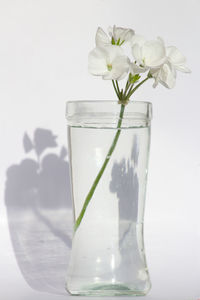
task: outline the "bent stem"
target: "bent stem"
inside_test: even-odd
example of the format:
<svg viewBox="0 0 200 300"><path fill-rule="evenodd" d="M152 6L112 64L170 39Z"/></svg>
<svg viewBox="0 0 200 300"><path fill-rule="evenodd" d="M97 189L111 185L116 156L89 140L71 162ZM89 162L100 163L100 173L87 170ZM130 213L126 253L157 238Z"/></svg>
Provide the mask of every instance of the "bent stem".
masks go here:
<svg viewBox="0 0 200 300"><path fill-rule="evenodd" d="M119 128L116 133L111 146L107 154L104 162L98 174L95 179L93 184L86 198L82 209L79 216L76 221L75 223L74 230L76 231L80 224L82 220L85 213L87 207L94 193L98 183L100 180L108 163L113 152L115 148L120 135L121 131L120 129L123 117L125 107L126 106L122 104L121 107L117 128Z"/></svg>
<svg viewBox="0 0 200 300"><path fill-rule="evenodd" d="M107 154L103 164L98 174L95 179L89 192L87 195L85 200L81 211L77 219L76 220L74 227L74 232L76 232L76 231L80 225L87 208L88 205L92 197L101 178L109 161L114 150L117 144L121 131L121 126L125 108L125 104L121 104L121 106L117 128L118 129L116 133L110 148ZM137 85L134 89L130 89L128 95L126 96L130 97L143 83L149 79L149 77L147 77ZM118 94L119 89L117 81L116 82L117 88L116 88L113 80L113 85L115 89L117 95L120 101L122 100L123 95L120 95L120 91ZM125 101L130 98L126 98Z"/></svg>

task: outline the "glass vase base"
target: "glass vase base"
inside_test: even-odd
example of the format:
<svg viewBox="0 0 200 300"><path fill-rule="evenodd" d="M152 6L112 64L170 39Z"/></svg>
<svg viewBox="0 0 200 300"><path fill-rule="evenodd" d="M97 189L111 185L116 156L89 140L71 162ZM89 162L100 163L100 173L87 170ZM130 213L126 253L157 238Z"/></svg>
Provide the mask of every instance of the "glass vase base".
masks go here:
<svg viewBox="0 0 200 300"><path fill-rule="evenodd" d="M143 291L130 288L123 284L117 283L119 284L98 284L85 287L80 290L69 290L69 288L67 286L66 289L71 295L80 296L144 296L149 292L150 288L150 285L149 288L147 290Z"/></svg>

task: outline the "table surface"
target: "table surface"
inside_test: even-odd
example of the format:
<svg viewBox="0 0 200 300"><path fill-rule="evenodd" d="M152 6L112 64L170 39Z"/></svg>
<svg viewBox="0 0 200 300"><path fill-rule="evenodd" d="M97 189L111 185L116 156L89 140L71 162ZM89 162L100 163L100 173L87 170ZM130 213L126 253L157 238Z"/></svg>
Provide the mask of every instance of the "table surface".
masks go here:
<svg viewBox="0 0 200 300"><path fill-rule="evenodd" d="M72 225L72 213L71 208L66 206L56 210L38 207L36 202L33 206L25 207L24 210L17 209L9 199L1 212L0 225L1 238L0 247L0 257L1 291L2 299L11 299L20 300L27 299L31 300L36 298L45 300L64 299L72 297L64 290L65 279L71 245ZM200 276L199 249L197 233L193 224L189 224L186 229L181 227L181 223L171 220L169 223L167 219L157 220L151 221L147 220L145 227L145 240L147 259L152 282L152 289L148 295L144 297L139 297L140 299L157 300L197 300L200 296L200 289L199 280Z"/></svg>

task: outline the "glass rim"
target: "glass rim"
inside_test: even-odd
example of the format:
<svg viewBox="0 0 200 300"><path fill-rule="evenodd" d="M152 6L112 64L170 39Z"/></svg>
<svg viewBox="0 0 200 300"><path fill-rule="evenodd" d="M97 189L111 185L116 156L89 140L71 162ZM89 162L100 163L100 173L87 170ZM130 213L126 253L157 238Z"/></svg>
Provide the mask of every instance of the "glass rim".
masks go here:
<svg viewBox="0 0 200 300"><path fill-rule="evenodd" d="M72 126L87 127L94 127L117 128L117 125L120 119L122 119L122 127L126 128L132 126L138 127L141 126L149 126L152 118L152 106L151 102L138 101L134 101L127 104L123 110L122 117L121 116L122 106L115 100L76 100L74 101L68 101L66 104L66 117L68 125Z"/></svg>
<svg viewBox="0 0 200 300"><path fill-rule="evenodd" d="M120 105L118 102L118 100L68 100L67 99L66 104L83 103L107 103L107 102L115 104ZM132 100L132 101L130 100L126 106L129 105L131 105L135 103L139 104L140 103L144 105L144 104L147 105L151 105L153 104L149 101L144 101L136 100L138 101Z"/></svg>

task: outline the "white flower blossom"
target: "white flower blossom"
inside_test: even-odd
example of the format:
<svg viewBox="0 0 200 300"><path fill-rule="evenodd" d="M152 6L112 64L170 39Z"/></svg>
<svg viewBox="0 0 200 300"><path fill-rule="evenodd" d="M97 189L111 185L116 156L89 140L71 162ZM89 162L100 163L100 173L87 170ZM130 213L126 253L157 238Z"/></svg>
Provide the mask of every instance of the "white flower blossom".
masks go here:
<svg viewBox="0 0 200 300"><path fill-rule="evenodd" d="M132 54L137 64L145 71L149 69L158 67L162 65L166 59L166 51L163 43L161 39L157 38L159 39L151 41L146 41L143 37L139 36L134 36L132 40L133 45L132 46Z"/></svg>
<svg viewBox="0 0 200 300"><path fill-rule="evenodd" d="M132 38L134 34L134 31L131 29L127 28L117 27L114 25L113 27L109 27L108 30L109 34L108 36L100 26L97 30L95 39L97 48L98 47L107 46L111 44L120 46L125 43L131 41Z"/></svg>
<svg viewBox="0 0 200 300"><path fill-rule="evenodd" d="M177 48L173 46L170 46L166 48L167 57L167 61L177 70L182 72L189 73L191 72L189 68L185 65L186 63L186 59L182 54Z"/></svg>
<svg viewBox="0 0 200 300"><path fill-rule="evenodd" d="M191 73L190 72L189 68L185 65L186 61L186 59L182 54L176 47L172 46L168 47L166 47L166 62L159 68L150 71L155 80L153 87L156 87L158 83L160 83L166 87L171 89L175 86L177 70L182 72L189 73Z"/></svg>
<svg viewBox="0 0 200 300"><path fill-rule="evenodd" d="M130 42L135 33L133 29L127 28L117 27L114 25L113 27L109 27L108 30L110 36L112 40L112 43L115 43L116 45L120 45L124 43Z"/></svg>
<svg viewBox="0 0 200 300"><path fill-rule="evenodd" d="M127 74L129 71L130 62L127 56L126 56L121 48L115 45L111 45L109 46L101 47L97 47L89 53L88 66L89 72L94 75L100 76L104 79L109 80L120 80L124 78Z"/></svg>
<svg viewBox="0 0 200 300"><path fill-rule="evenodd" d="M133 29L118 27L114 26L108 28L108 34L100 27L97 29L95 41L96 41L96 48L90 52L88 67L91 74L98 76L102 76L103 79L116 80L121 80L128 74L130 79L133 76L138 75L138 78L141 78L142 73L148 72L147 78L153 78L154 82L153 87L156 87L159 83L168 88L172 88L175 86L177 71L188 73L191 72L186 65L186 59L175 46L165 47L164 41L159 37L155 40L148 40L144 37L140 35L136 35ZM132 62L128 57L131 50L133 58ZM122 48L121 46L126 44L128 45ZM127 51L128 55L125 55L124 51Z"/></svg>
<svg viewBox="0 0 200 300"><path fill-rule="evenodd" d="M154 88L160 83L164 86L171 89L172 88L175 86L176 78L176 73L174 68L168 63L164 63L160 68L154 69L151 70L151 75L154 77L155 81L153 85Z"/></svg>

